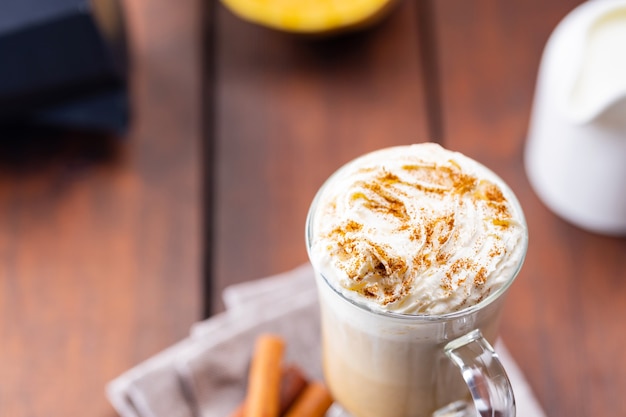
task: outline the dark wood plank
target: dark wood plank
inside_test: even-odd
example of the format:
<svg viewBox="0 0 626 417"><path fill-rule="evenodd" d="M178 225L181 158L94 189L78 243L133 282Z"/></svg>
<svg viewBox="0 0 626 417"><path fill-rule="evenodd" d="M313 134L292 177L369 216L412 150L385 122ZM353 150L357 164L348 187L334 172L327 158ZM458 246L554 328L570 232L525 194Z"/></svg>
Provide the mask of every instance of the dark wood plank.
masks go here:
<svg viewBox="0 0 626 417"><path fill-rule="evenodd" d="M219 10L216 32L216 174L217 178L215 224L214 302L216 311L222 308L219 297L224 286L277 273L305 262L304 226L307 210L316 190L330 173L355 156L380 147L428 140L419 44L417 40L417 11L415 2L404 2L379 26L366 32L326 40L302 38L252 25L239 20L224 9Z"/></svg>
<svg viewBox="0 0 626 417"><path fill-rule="evenodd" d="M106 382L127 369L185 336L193 322L200 318L202 308L201 231L201 89L199 0L175 2L138 0L126 3L132 42L132 70L133 124L127 139L65 134L57 138L35 137L18 141L0 140L0 282L0 416L115 416L103 393Z"/></svg>
<svg viewBox="0 0 626 417"><path fill-rule="evenodd" d="M626 415L626 403L621 395L626 389L626 354L623 348L626 336L621 318L626 314L626 294L624 281L626 240L592 235L567 224L548 211L535 196L526 179L522 158L536 76L542 50L549 35L560 19L580 2L576 0L507 2L492 0L433 0L440 83L444 144L478 159L499 173L513 188L520 198L528 219L530 243L526 264L510 293L502 330L504 340L524 371L549 416Z"/></svg>

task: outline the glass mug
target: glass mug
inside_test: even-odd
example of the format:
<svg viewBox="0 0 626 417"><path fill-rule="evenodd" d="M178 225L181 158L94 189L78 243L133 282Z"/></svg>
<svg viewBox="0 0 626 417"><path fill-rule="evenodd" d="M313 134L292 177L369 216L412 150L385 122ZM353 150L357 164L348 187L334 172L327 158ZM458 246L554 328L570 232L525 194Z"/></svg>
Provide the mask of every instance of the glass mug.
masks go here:
<svg viewBox="0 0 626 417"><path fill-rule="evenodd" d="M315 268L321 314L323 367L326 383L336 401L354 417L443 417L488 416L515 417L515 401L510 382L498 357L490 344L496 339L501 312L506 293L521 268L524 256L504 285L477 304L456 312L440 315L415 315L375 311L345 297L320 273L313 257L309 256ZM306 241L309 254L312 242L314 219L322 186L311 206L306 222ZM527 233L522 242L525 255L527 246ZM513 198L510 203L519 207L519 202Z"/></svg>

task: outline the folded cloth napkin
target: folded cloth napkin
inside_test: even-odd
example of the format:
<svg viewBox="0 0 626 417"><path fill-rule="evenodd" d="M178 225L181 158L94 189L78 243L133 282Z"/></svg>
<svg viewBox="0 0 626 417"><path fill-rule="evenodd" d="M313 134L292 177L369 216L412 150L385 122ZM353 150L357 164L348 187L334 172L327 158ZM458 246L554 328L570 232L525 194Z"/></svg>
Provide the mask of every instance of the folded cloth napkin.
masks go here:
<svg viewBox="0 0 626 417"><path fill-rule="evenodd" d="M229 287L224 292L223 297L227 311L196 324L191 329L190 336L126 372L107 384L106 392L110 402L122 417L227 417L244 398L246 375L255 339L262 333L280 334L286 341L285 361L298 365L310 379L322 379L317 295L311 266L307 264L288 272L271 277ZM518 417L545 417L522 373L500 340L496 348L511 380L516 396ZM337 405L328 411L328 417L348 416Z"/></svg>

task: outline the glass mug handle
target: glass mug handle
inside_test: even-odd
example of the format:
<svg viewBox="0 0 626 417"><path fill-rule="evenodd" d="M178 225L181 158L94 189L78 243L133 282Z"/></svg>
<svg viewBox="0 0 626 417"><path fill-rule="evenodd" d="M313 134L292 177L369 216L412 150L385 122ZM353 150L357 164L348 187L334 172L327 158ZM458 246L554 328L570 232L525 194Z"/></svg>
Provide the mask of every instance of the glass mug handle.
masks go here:
<svg viewBox="0 0 626 417"><path fill-rule="evenodd" d="M476 329L465 335L448 343L444 349L445 354L460 370L463 377L469 388L473 401L473 405L462 401L456 402L434 413L432 417L442 417L446 416L463 417L475 416L486 417L515 417L516 412L514 394L508 377L497 355L492 347L482 335L480 330Z"/></svg>

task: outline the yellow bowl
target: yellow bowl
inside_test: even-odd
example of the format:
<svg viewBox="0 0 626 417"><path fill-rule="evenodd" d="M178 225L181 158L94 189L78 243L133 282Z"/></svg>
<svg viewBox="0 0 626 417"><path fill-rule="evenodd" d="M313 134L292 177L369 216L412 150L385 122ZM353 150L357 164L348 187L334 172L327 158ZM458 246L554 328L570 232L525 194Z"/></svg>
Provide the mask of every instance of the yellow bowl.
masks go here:
<svg viewBox="0 0 626 417"><path fill-rule="evenodd" d="M395 0L222 0L223 4L235 14L245 20L275 29L288 32L308 34L321 34L338 32L365 27L379 20L391 7Z"/></svg>

